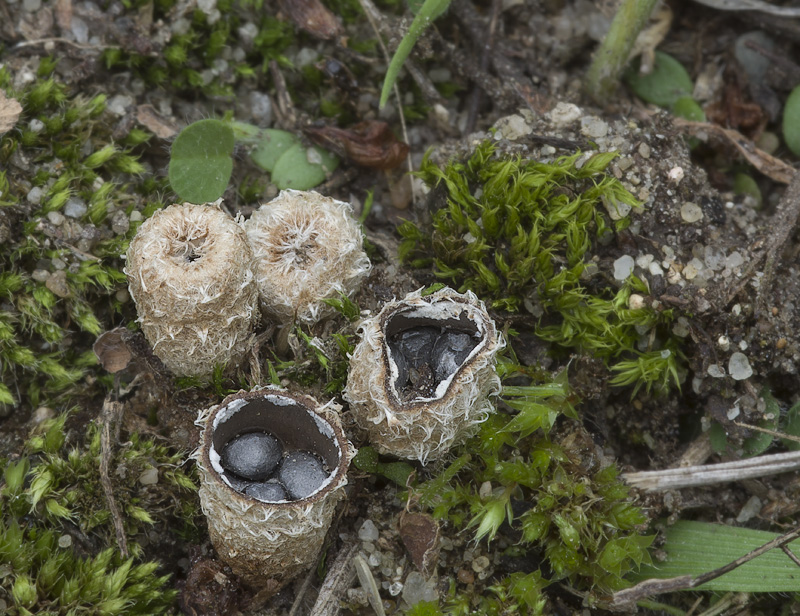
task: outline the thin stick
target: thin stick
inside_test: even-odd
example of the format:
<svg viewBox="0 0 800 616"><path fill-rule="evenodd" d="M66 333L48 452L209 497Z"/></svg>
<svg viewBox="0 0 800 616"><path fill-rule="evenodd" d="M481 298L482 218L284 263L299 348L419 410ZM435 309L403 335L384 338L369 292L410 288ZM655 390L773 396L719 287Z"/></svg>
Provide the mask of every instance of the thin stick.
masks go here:
<svg viewBox="0 0 800 616"><path fill-rule="evenodd" d="M356 576L356 572L353 566L353 559L357 553L359 545L357 541L350 544L345 544L340 550L330 567L309 616L335 616L340 612L339 599L352 584Z"/></svg>
<svg viewBox="0 0 800 616"><path fill-rule="evenodd" d="M100 480L111 514L118 546L123 557L128 558L128 547L121 514L113 493L113 489L109 475L109 464L112 454L112 427L118 424L122 409L122 405L118 402L111 401L110 396L105 398L99 419L101 429Z"/></svg>
<svg viewBox="0 0 800 616"><path fill-rule="evenodd" d="M734 424L737 426L771 435L771 436L800 443L800 437L783 433L779 431L773 430L750 424L734 421Z"/></svg>
<svg viewBox="0 0 800 616"><path fill-rule="evenodd" d="M622 478L632 486L648 491L658 491L662 490L704 486L733 481L756 478L800 469L800 452L796 451L752 458L748 459L709 465L693 466L656 471L624 473Z"/></svg>
<svg viewBox="0 0 800 616"><path fill-rule="evenodd" d="M611 605L617 607L631 603L652 595L681 590L696 588L731 571L773 549L785 546L800 537L800 525L793 530L781 535L724 566L701 575L695 577L688 575L665 579L652 579L646 580L630 588L619 591L612 595Z"/></svg>

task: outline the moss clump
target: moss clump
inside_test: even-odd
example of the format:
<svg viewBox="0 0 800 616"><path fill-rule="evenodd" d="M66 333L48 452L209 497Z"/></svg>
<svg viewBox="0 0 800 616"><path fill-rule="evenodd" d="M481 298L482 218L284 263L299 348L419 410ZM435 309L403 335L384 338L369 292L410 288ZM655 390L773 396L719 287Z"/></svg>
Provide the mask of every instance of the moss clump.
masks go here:
<svg viewBox="0 0 800 616"><path fill-rule="evenodd" d="M580 435L555 443L548 435L558 416L575 417L574 402L564 372L551 381L537 385L505 386L502 395L507 405L518 412L512 417L502 412L491 416L474 439L465 445L460 456L434 478L412 490L421 504L429 507L436 518L447 520L457 528L474 528L476 541L504 535L511 545L503 555L512 559L532 550L541 558L539 569L514 573L491 587L491 592L479 597L452 591L446 613L510 613L502 609L542 615L547 602L546 588L555 581L568 583L591 603L611 591L627 586L624 575L650 559L646 549L654 538L638 533L647 518L628 498L628 488L618 480L614 465L602 467L593 456L581 456ZM526 375L526 369L507 360L499 366L506 379ZM491 494L477 489L481 486L491 486Z"/></svg>
<svg viewBox="0 0 800 616"><path fill-rule="evenodd" d="M165 588L168 576L154 576L161 563L142 561L144 550L137 542L151 527L175 528L178 533L190 533L199 513L196 501L194 480L179 468L183 456L170 453L165 447L134 435L112 454L109 465L115 498L120 507L124 531L132 557L123 559L116 548L99 549L115 543L112 517L100 481L100 431L95 425L90 428L83 443L67 449L64 428L69 416L65 414L41 424L25 444L23 455L12 460L1 460L5 470L0 490L0 569L5 573L0 578L1 595L11 599L6 608L11 616L34 614L159 614L171 608L176 592ZM149 468L158 472L158 483L144 486L140 479Z"/></svg>
<svg viewBox="0 0 800 616"><path fill-rule="evenodd" d="M493 308L517 313L523 307L542 317L535 333L558 347L576 348L594 357L624 361L611 367L621 373L612 384L666 387L671 380L678 384L679 350L668 328L674 312L653 307L652 301L635 307L629 305L632 294L650 295L647 283L632 275L617 289L601 279L591 259L594 244L625 228L631 222L625 216L612 223L608 210L619 212L622 206L638 208L639 204L617 179L603 172L617 153L599 153L587 158L581 153L556 159L553 163L494 157L494 144L484 141L465 162L450 162L442 170L426 158L419 174L435 191L432 196L440 206L433 212L431 227L423 229L408 221L400 224L400 257L416 267L432 267L435 277L454 282L461 291L468 289L490 302ZM638 347L644 332L653 333L644 351Z"/></svg>
<svg viewBox="0 0 800 616"><path fill-rule="evenodd" d="M15 92L9 70L0 68L0 86L8 96L18 99L24 108L16 128L0 137L0 176L0 243L0 381L0 406L55 404L75 389L97 362L90 348L95 336L108 327L112 314L123 311L123 304L115 295L124 279L116 259L125 249L139 223L127 219L138 203L145 216L161 204L141 204L157 185L139 176L145 169L138 161L134 150L148 135L136 129L115 143L104 117L105 97L101 95L88 99L70 93L67 87L53 77L55 62L45 57L40 63L36 81ZM107 219L113 210L124 212L130 229L113 234ZM69 199L79 199L87 208L80 220L61 215ZM52 220L56 215L61 219L57 225Z"/></svg>
<svg viewBox="0 0 800 616"><path fill-rule="evenodd" d="M146 47L154 45L148 40L143 48L129 44L104 50L102 57L107 68L131 70L149 85L161 87L169 86L181 90L202 90L207 96L232 96L236 85L241 81L267 72L270 60L277 60L288 66L290 62L281 54L294 40L291 23L281 21L261 10L256 15L252 6L258 3L241 0L217 0L216 9L221 15L214 20L197 7L184 17L187 23L173 30L167 42L154 49ZM174 24L173 1L156 2L153 18L155 23L162 19L167 23ZM245 42L240 40L239 27L251 21L257 24L257 33ZM244 58L233 58L229 52L240 45L248 51Z"/></svg>

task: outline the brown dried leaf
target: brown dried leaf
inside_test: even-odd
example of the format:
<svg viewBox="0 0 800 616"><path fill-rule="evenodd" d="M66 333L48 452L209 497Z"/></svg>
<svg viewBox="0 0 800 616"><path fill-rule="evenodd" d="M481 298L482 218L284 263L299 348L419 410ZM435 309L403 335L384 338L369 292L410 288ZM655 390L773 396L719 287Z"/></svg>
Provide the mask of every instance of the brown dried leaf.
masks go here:
<svg viewBox="0 0 800 616"><path fill-rule="evenodd" d="M103 368L108 372L114 374L126 368L132 359L133 355L126 342L127 329L123 327L119 327L112 330L105 332L99 336L93 346L93 350Z"/></svg>
<svg viewBox="0 0 800 616"><path fill-rule="evenodd" d="M342 27L335 15L318 0L281 0L281 6L283 10L297 26L314 36L318 38L328 40L340 35L342 31Z"/></svg>
<svg viewBox="0 0 800 616"><path fill-rule="evenodd" d="M379 121L366 121L355 125L348 129L327 126L319 127L309 127L303 130L309 138L319 145L361 166L388 170L399 166L407 156L409 149L408 145L396 139L387 123Z"/></svg>
<svg viewBox="0 0 800 616"><path fill-rule="evenodd" d="M146 104L137 106L136 120L144 126L158 137L164 139L168 139L176 135L178 131L177 127L172 123L161 118L161 117L152 105Z"/></svg>
<svg viewBox="0 0 800 616"><path fill-rule="evenodd" d="M440 532L439 525L430 515L405 511L400 515L399 524L399 530L400 536L415 566L424 574L429 574L438 559Z"/></svg>
<svg viewBox="0 0 800 616"><path fill-rule="evenodd" d="M757 148L753 142L737 131L714 124L703 122L693 122L676 118L674 121L676 126L689 134L701 139L711 137L733 145L745 159L759 171L776 182L789 184L795 173L793 167L781 160Z"/></svg>
<svg viewBox="0 0 800 616"><path fill-rule="evenodd" d="M22 111L22 105L15 99L11 98L7 98L4 92L0 89L0 136L12 129L17 121Z"/></svg>

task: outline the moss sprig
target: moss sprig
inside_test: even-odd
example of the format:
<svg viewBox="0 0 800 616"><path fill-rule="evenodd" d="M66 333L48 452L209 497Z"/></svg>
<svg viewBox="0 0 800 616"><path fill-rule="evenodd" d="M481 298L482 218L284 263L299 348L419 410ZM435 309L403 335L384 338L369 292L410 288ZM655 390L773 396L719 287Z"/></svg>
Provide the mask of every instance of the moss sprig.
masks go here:
<svg viewBox="0 0 800 616"><path fill-rule="evenodd" d="M122 506L123 525L133 557L124 559L115 548L98 549L92 546L114 545L114 530L100 481L100 431L91 425L84 442L69 444L65 427L69 415L64 414L39 425L25 443L22 457L2 461L5 469L0 487L0 567L6 570L0 581L4 595L11 598L7 613L13 616L26 616L30 614L160 614L172 607L176 592L165 587L169 576L157 576L160 563L143 561L143 549L137 541L144 531L157 525L187 534L199 513L194 494L196 487L194 478L182 468L182 455L170 452L164 446L134 434L114 455L111 465L114 470L114 489ZM155 469L160 479L156 484L141 485L140 478L147 469Z"/></svg>
<svg viewBox="0 0 800 616"><path fill-rule="evenodd" d="M115 294L125 280L117 260L139 223L133 221L128 232L111 237L106 219L112 208L130 213L154 187L140 177L144 170L132 146L115 142L104 118L105 95L88 98L75 94L54 76L55 59L41 59L36 80L19 91L13 91L9 69L0 68L0 87L21 102L23 109L17 128L0 137L0 167L30 161L32 173L0 174L0 207L13 232L10 240L0 244L0 384L0 405L34 407L41 404L55 405L78 393L76 386L97 364L90 347L95 337L109 326L110 317L124 308ZM86 203L86 214L78 221L65 218L59 227L51 224L47 214L61 212L72 197ZM80 251L79 241L68 237L86 230L96 243ZM34 189L41 191L38 203L27 195ZM143 143L141 134L133 141Z"/></svg>
<svg viewBox="0 0 800 616"><path fill-rule="evenodd" d="M617 467L581 459L579 447L571 446L568 439L559 443L551 439L550 432L558 416L575 417L576 399L567 382L565 372L551 380L520 385L505 384L502 395L507 411L494 414L482 425L478 434L463 448L463 452L437 476L411 490L421 505L428 507L436 519L446 520L457 528L471 528L476 542L483 540L491 541L501 534L516 545L509 549L509 556L516 550L537 550L543 557L541 568L508 576L490 588L493 594L466 600L473 610L479 602L481 613L504 613L500 607L532 614L544 614L547 586L556 581L566 582L595 601L606 593L628 585L623 576L650 560L647 548L654 539L639 532L648 518L629 500L629 490L617 477ZM507 359L501 371L507 381L531 374L530 370ZM464 594L452 593L445 614L462 614ZM491 486L490 494L478 488Z"/></svg>

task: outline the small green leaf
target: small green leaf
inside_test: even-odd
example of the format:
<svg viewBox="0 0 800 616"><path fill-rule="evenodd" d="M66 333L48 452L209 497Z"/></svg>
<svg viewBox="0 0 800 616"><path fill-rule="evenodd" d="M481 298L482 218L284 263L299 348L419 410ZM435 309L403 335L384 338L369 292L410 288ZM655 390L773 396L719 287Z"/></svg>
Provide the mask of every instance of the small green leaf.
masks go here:
<svg viewBox="0 0 800 616"><path fill-rule="evenodd" d="M328 152L317 147L307 148L299 142L287 149L276 162L272 172L272 180L279 189L309 190L323 182L326 178L328 173L332 172L338 165L338 158ZM312 158L320 160L310 160Z"/></svg>
<svg viewBox="0 0 800 616"><path fill-rule="evenodd" d="M704 122L706 119L705 113L698 103L690 96L683 96L676 100L674 104L672 105L671 110L674 115L690 121Z"/></svg>
<svg viewBox="0 0 800 616"><path fill-rule="evenodd" d="M749 195L754 199L757 207L762 207L763 199L759 186L753 177L744 173L737 173L734 178L733 187L734 192L738 195Z"/></svg>
<svg viewBox="0 0 800 616"><path fill-rule="evenodd" d="M784 139L788 147L796 156L800 156L800 85L793 89L786 101L783 114L783 119L782 123Z"/></svg>
<svg viewBox="0 0 800 616"><path fill-rule="evenodd" d="M277 162L283 155L288 150L292 147L300 144L300 140L291 133L285 131L272 129L266 129L261 132L261 137L250 154L252 160L258 165L267 171L273 172Z"/></svg>
<svg viewBox="0 0 800 616"><path fill-rule="evenodd" d="M637 96L646 101L669 109L682 97L690 96L693 91L693 84L690 76L682 64L664 52L655 51L655 62L651 73L645 75L639 74L639 63L635 62L631 68L626 72L625 81Z"/></svg>
<svg viewBox="0 0 800 616"><path fill-rule="evenodd" d="M182 200L199 204L213 201L221 196L227 186L231 176L233 165L232 155L234 146L234 135L230 126L220 120L208 119L191 124L180 133L172 145L168 173L171 186Z"/></svg>
<svg viewBox="0 0 800 616"><path fill-rule="evenodd" d="M373 448L369 446L360 448L352 460L353 465L361 471L373 474L377 472L377 468L379 463L379 457L377 451Z"/></svg>

